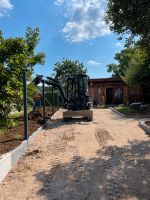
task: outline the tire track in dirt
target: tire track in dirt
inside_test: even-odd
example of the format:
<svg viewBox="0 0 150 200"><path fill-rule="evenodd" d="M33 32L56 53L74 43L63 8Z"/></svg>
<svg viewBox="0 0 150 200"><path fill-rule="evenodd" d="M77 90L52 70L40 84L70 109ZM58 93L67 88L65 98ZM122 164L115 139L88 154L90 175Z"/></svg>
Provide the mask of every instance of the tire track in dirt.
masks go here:
<svg viewBox="0 0 150 200"><path fill-rule="evenodd" d="M52 172L52 178L49 187L49 193L51 194L51 198L49 199L61 199L68 200L72 199L77 200L81 199L84 200L95 200L90 189L89 185L85 181L87 177L84 173L86 169L78 151L78 149L74 142L76 133L77 134L79 134L79 132L75 132L71 125L65 132L61 135L60 140L64 141L66 145L66 149L65 154L69 155L70 159L70 163L67 167L59 166L55 168ZM60 191L61 191L67 186L65 185L69 183L69 190L66 192L61 193ZM69 180L70 179L71 178L67 179L68 175L70 177L71 175L72 179L72 180ZM65 181L65 176L67 180ZM59 191L58 193L56 192Z"/></svg>
<svg viewBox="0 0 150 200"><path fill-rule="evenodd" d="M109 110L94 110L95 114L95 122L90 122L88 126L82 126L85 124L73 123L67 124L60 121L39 135L30 148L27 156L21 160L19 166L13 171L16 173L9 174L13 177L6 179L0 190L0 191L4 198L2 199L18 200L22 199L39 200L43 200L47 199L52 200L122 200L128 200L135 197L136 199L149 200L150 177L149 168L150 168L149 155L149 147L148 139L143 134L139 127L135 127L137 122L127 121L114 116Z"/></svg>
<svg viewBox="0 0 150 200"><path fill-rule="evenodd" d="M113 138L107 130L102 128L102 129L97 128L95 131L95 137L100 147L101 151L101 155L104 160L104 166L106 166L105 171L106 180L105 187L107 198L107 200L125 200L125 196L124 191L118 179L118 174L119 170L117 166L118 158L119 158L118 153L115 148L111 148L108 153L105 151L105 147L107 144L109 140L114 140ZM109 158L111 154L111 159L109 159Z"/></svg>
<svg viewBox="0 0 150 200"><path fill-rule="evenodd" d="M108 140L113 140L113 138L107 130L103 129L101 129L97 128L95 132L95 137L97 141L100 146L101 147L105 146L107 144Z"/></svg>
<svg viewBox="0 0 150 200"><path fill-rule="evenodd" d="M58 137L56 141L55 142L55 146L53 143L53 151L54 151L56 156L52 158L51 159L52 163L52 167L49 175L50 179L46 180L49 181L49 184L45 184L46 186L43 188L42 189L41 194L42 192L45 197L45 193L48 193L48 195L50 198L50 200L59 199L65 199L71 196L72 196L72 199L74 199L74 197L72 193L74 191L69 191L69 192L64 194L60 192L63 190L65 179L71 172L72 168L72 166L75 166L75 164L79 155L78 152L76 145L74 144L75 136L76 133L75 132L71 125L66 127L65 127L64 131L58 135ZM63 167L62 163L63 157L63 156L67 155L70 159L70 163L69 168ZM62 149L62 146L66 147ZM57 155L60 153L60 156Z"/></svg>
<svg viewBox="0 0 150 200"><path fill-rule="evenodd" d="M67 152L70 146L70 142L74 140L75 138L74 132L71 126L67 128L67 131L62 132L64 133L59 133L58 136L55 141L52 141L50 145L49 143L49 151L51 151L53 156L52 156L50 160L51 160L51 162L53 173L55 168L56 169L60 164L61 166L61 161L64 156Z"/></svg>
<svg viewBox="0 0 150 200"><path fill-rule="evenodd" d="M75 140L75 136L74 129L71 127L69 130L69 131L64 132L61 139L67 142L71 142L71 141Z"/></svg>

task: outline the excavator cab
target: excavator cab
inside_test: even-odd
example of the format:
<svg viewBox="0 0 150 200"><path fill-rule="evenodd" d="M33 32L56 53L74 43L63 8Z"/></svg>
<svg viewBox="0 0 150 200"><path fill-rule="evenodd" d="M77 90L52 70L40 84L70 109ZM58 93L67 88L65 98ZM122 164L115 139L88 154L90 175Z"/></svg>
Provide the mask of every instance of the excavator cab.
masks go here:
<svg viewBox="0 0 150 200"><path fill-rule="evenodd" d="M76 111L77 110L86 110L90 108L89 105L88 88L88 76L86 75L82 75L78 74L80 75L73 75L68 78L67 83L67 96L68 102L67 109L70 110Z"/></svg>

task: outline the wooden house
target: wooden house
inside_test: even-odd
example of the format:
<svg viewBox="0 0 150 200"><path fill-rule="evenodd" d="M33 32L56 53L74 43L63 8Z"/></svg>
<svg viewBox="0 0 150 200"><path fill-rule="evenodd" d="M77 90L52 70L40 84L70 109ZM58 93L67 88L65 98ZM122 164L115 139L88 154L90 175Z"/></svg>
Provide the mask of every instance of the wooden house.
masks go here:
<svg viewBox="0 0 150 200"><path fill-rule="evenodd" d="M142 101L143 96L141 90L139 86L137 86L133 88L128 88L128 87L122 79L118 77L115 77L111 78L103 78L89 79L88 84L88 91L91 101L93 101L94 104L105 105L110 105L115 104L113 105L124 104L128 104L132 102L137 102Z"/></svg>

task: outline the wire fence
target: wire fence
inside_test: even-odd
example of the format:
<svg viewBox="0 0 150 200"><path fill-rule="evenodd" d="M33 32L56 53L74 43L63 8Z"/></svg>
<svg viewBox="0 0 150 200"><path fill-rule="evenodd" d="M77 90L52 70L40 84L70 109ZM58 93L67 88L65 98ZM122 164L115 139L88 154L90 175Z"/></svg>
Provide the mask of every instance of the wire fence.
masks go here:
<svg viewBox="0 0 150 200"><path fill-rule="evenodd" d="M28 137L40 127L43 126L44 120L44 116L43 116L45 113L45 119L50 119L53 114L60 108L60 99L59 92L55 88L49 87L45 87L44 90L44 97L43 96L42 97L37 105L35 107L35 100L30 98L30 100L28 100L29 95L29 91L27 89L27 82L28 81L24 80L24 106L21 107L21 108L19 113L16 109L12 109L8 117L10 119L6 120L3 124L3 119L0 119L0 156L3 154L8 152L12 150L18 146L24 139L28 139ZM42 88L37 86L38 92L42 94L42 93L43 93ZM44 114L44 110L45 108L45 112ZM45 105L42 104L45 103Z"/></svg>

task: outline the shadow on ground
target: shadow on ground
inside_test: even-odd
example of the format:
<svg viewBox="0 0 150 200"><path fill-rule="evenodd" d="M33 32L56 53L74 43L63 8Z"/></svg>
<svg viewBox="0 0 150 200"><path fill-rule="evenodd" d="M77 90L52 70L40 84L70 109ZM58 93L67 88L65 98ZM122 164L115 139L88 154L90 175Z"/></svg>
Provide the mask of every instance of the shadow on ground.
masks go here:
<svg viewBox="0 0 150 200"><path fill-rule="evenodd" d="M130 144L121 148L114 146L107 147L97 151L97 155L95 158L87 160L79 156L75 156L69 164L63 165L56 165L52 170L48 171L44 171L36 174L37 180L43 184L42 188L38 191L38 195L44 197L44 199L53 200L108 200L112 199L117 200L125 199L150 200L150 157L148 157L150 150L150 142L144 141L135 141L133 142L129 142Z"/></svg>

